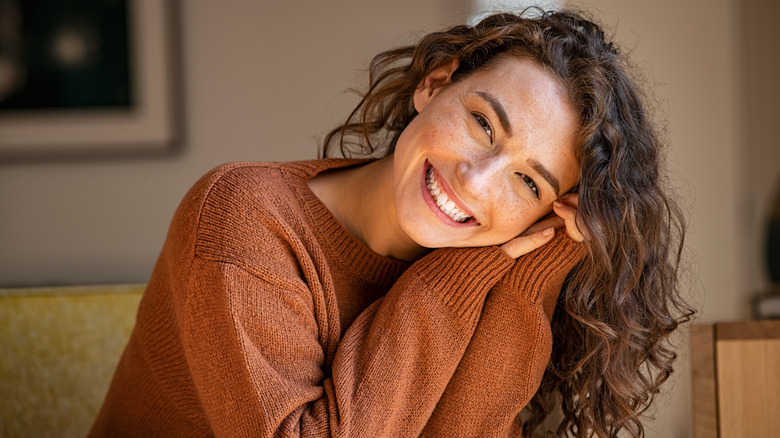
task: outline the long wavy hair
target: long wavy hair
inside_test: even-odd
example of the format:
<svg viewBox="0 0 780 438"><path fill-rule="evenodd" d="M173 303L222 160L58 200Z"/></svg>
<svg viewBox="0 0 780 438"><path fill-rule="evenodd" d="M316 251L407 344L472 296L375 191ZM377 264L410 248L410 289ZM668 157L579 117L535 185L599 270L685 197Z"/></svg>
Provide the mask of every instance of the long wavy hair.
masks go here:
<svg viewBox="0 0 780 438"><path fill-rule="evenodd" d="M632 70L616 45L608 41L601 27L581 13L535 11L533 15L501 13L489 16L474 26L461 25L426 35L415 45L383 52L374 58L369 69L369 88L344 124L329 133L323 145L323 157L336 150L345 156L391 154L399 135L416 115L412 100L415 90L430 71L457 58L460 63L451 80L455 82L487 65L499 55L528 56L547 68L562 84L579 118L579 133L575 154L580 168L579 211L586 236L587 255L568 275L552 320L553 353L539 389L524 411L523 436L535 436L540 425L559 406L563 418L554 435L581 437L612 437L624 432L635 437L644 436L641 417L672 372L676 356L668 337L694 313L679 294L678 277L685 227L683 215L665 185L662 162L664 146L642 102L646 99L630 74Z"/></svg>

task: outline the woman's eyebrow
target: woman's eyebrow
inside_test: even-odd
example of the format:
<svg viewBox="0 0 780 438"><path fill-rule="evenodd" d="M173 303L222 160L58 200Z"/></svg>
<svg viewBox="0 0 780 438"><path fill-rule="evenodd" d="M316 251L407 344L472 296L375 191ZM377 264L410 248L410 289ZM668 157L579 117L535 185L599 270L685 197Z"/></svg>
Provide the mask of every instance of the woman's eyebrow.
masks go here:
<svg viewBox="0 0 780 438"><path fill-rule="evenodd" d="M494 96L489 93L482 91L477 91L476 94L486 101L492 108L498 117L500 123L508 138L511 138L512 134L512 127L507 114L504 108L498 100Z"/></svg>
<svg viewBox="0 0 780 438"><path fill-rule="evenodd" d="M545 180L552 186L556 195L556 200L560 195L560 185L558 179L542 164L534 159L529 159L528 162L531 167Z"/></svg>

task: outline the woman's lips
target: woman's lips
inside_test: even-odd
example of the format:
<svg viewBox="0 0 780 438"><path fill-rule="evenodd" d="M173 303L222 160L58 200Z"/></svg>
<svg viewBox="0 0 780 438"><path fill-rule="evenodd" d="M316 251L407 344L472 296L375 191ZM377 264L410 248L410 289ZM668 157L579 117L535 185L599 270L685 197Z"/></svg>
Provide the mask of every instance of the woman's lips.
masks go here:
<svg viewBox="0 0 780 438"><path fill-rule="evenodd" d="M421 182L424 200L434 213L441 220L448 225L457 227L468 226L475 226L479 224L468 209L464 207L462 203L453 192L449 185L426 159L423 169Z"/></svg>

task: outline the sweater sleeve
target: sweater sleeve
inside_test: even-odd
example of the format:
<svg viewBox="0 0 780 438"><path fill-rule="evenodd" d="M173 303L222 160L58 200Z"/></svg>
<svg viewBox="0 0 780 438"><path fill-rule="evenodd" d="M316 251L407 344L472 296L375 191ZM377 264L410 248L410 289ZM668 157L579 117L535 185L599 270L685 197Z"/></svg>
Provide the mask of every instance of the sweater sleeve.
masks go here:
<svg viewBox="0 0 780 438"><path fill-rule="evenodd" d="M329 370L324 367L325 356L321 341L323 327L319 326L309 291L301 279L285 279L219 261L197 257L192 267L191 287L183 308L182 340L193 381L209 425L215 436L280 436L344 437L419 436L450 380L472 336L487 293L514 264L498 248L438 249L411 266L384 297L365 310L346 331Z"/></svg>
<svg viewBox="0 0 780 438"><path fill-rule="evenodd" d="M488 295L478 325L465 353L424 431L423 436L446 436L448 431L456 430L463 436L519 436L519 413L535 393L540 383L551 353L552 341L550 322L555 303L567 274L582 257L584 253L582 246L560 232L552 242L534 252L520 258L515 265Z"/></svg>

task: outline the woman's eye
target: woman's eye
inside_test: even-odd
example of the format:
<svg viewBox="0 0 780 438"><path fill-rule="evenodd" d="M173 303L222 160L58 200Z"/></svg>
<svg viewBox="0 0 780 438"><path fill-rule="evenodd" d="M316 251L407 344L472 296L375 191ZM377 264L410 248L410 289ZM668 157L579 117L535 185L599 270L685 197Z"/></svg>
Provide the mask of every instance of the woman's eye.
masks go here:
<svg viewBox="0 0 780 438"><path fill-rule="evenodd" d="M540 195L538 187L532 178L524 174L519 174L524 181L528 186L535 194L538 199Z"/></svg>
<svg viewBox="0 0 780 438"><path fill-rule="evenodd" d="M485 117L477 113L472 114L475 118L480 127L487 133L491 140L492 142L493 137L493 133L491 125Z"/></svg>

